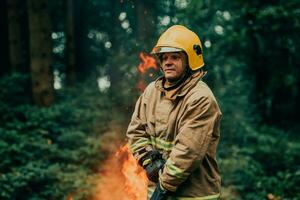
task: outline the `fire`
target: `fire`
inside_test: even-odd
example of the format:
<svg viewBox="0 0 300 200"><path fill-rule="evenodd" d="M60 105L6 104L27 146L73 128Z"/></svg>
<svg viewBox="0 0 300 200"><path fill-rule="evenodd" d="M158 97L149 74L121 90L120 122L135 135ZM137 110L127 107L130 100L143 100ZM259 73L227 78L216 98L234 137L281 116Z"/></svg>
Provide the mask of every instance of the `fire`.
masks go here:
<svg viewBox="0 0 300 200"><path fill-rule="evenodd" d="M138 65L137 69L139 73L139 79L137 83L137 86L138 90L142 92L146 87L148 79L153 79L155 72L159 71L159 69L157 66L156 61L153 57L149 56L142 52L140 54L141 63Z"/></svg>
<svg viewBox="0 0 300 200"><path fill-rule="evenodd" d="M128 145L124 145L111 157L107 160L102 168L101 173L101 179L97 187L93 200L147 200L147 179L146 175L144 171L138 164L135 159L129 151Z"/></svg>
<svg viewBox="0 0 300 200"><path fill-rule="evenodd" d="M122 170L122 172L126 179L125 186L126 193L133 197L131 199L141 200L145 200L147 196L147 177L145 173L142 168L138 165L134 157L128 151L128 145L122 147L122 151L126 152L128 156L127 160L123 163Z"/></svg>
<svg viewBox="0 0 300 200"><path fill-rule="evenodd" d="M147 56L145 53L141 52L140 54L140 58L142 62L143 63L140 63L138 67L138 71L143 74L149 69L152 68L155 70L159 69L158 68L156 64L156 62L154 58L150 56Z"/></svg>

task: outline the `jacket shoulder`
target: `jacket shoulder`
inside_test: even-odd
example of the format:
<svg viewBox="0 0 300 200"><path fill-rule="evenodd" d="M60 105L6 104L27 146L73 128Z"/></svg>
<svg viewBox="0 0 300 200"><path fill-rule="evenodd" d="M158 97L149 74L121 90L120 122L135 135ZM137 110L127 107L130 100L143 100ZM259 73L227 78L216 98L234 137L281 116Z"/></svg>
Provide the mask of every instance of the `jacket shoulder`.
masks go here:
<svg viewBox="0 0 300 200"><path fill-rule="evenodd" d="M205 82L201 81L199 81L192 90L188 93L187 98L187 103L189 104L193 104L197 102L205 102L210 104L214 104L218 105L217 101L213 93L209 87Z"/></svg>
<svg viewBox="0 0 300 200"><path fill-rule="evenodd" d="M202 98L206 98L210 99L213 98L214 100L214 95L210 88L209 87L205 82L201 81L199 81L192 89L189 93L189 98L197 100L197 99Z"/></svg>

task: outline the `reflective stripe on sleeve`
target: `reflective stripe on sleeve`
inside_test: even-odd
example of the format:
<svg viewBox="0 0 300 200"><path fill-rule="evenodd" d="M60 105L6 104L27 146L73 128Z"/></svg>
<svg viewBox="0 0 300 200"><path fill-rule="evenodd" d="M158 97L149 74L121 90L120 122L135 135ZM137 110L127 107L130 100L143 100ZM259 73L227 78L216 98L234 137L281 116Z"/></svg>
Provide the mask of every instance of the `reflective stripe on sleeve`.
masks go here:
<svg viewBox="0 0 300 200"><path fill-rule="evenodd" d="M151 145L159 149L166 151L171 151L174 144L170 141L166 141L162 139L153 137L151 137L151 141L147 138L141 138L136 141L132 144L130 146L130 150L133 152L135 152L146 145Z"/></svg>
<svg viewBox="0 0 300 200"><path fill-rule="evenodd" d="M183 170L175 166L170 159L168 159L165 166L168 174L169 174L178 178L183 179L187 178L189 175L190 174L183 171Z"/></svg>
<svg viewBox="0 0 300 200"><path fill-rule="evenodd" d="M177 197L174 199L179 200L219 200L220 198L220 193L217 193L219 194L205 196L201 197Z"/></svg>
<svg viewBox="0 0 300 200"><path fill-rule="evenodd" d="M152 187L148 187L147 190L147 197L149 200L154 192L155 188L153 185Z"/></svg>
<svg viewBox="0 0 300 200"><path fill-rule="evenodd" d="M151 137L151 141L152 145L159 149L161 149L165 151L171 151L174 144L172 141L167 141L160 138Z"/></svg>
<svg viewBox="0 0 300 200"><path fill-rule="evenodd" d="M130 146L130 150L133 152L135 152L139 149L145 146L146 145L150 145L151 143L151 141L149 139L145 138L141 138L139 139L132 144Z"/></svg>
<svg viewBox="0 0 300 200"><path fill-rule="evenodd" d="M220 200L220 193L212 195L211 195L200 197L173 197L175 196L171 197L168 197L168 200ZM148 187L147 190L147 198L150 199L155 189L155 187L151 186L153 187Z"/></svg>

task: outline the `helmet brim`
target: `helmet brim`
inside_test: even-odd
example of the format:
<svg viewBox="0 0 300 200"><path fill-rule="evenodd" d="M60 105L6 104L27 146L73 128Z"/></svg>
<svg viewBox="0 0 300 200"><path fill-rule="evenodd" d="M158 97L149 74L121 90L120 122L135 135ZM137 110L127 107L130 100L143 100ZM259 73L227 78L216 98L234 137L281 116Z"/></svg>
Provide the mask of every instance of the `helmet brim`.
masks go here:
<svg viewBox="0 0 300 200"><path fill-rule="evenodd" d="M161 47L160 46L158 47L154 47L151 53L152 54L168 53L171 52L180 52L185 51L179 48L173 47L169 47L165 46Z"/></svg>

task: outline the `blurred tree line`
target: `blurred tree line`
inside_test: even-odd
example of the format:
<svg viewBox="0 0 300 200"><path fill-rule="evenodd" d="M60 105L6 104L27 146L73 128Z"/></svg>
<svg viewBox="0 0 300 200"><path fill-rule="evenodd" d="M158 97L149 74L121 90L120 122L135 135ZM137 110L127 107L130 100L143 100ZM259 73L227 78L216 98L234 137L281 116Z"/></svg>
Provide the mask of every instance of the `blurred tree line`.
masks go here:
<svg viewBox="0 0 300 200"><path fill-rule="evenodd" d="M183 24L196 32L202 40L207 73L205 81L211 86L219 101L223 112L222 139L219 148L219 158L223 179L223 199L280 199L293 200L300 199L299 187L300 183L300 140L298 132L300 92L299 81L299 58L300 42L298 38L300 33L300 0L263 0L241 1L235 0L229 2L206 0L142 0L92 0L88 1L78 0L55 1L39 0L2 0L0 7L0 63L0 199L65 199L72 193L75 199L89 199L100 167L108 152L103 147L102 137L117 123L121 128L119 135L123 137L136 99L139 94L137 89L139 52L150 52L160 34L168 27L174 24ZM148 82L158 76L150 76Z"/></svg>

